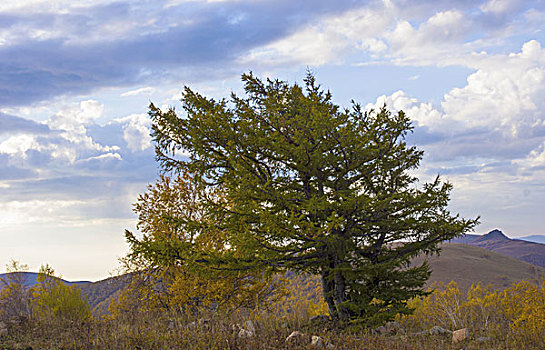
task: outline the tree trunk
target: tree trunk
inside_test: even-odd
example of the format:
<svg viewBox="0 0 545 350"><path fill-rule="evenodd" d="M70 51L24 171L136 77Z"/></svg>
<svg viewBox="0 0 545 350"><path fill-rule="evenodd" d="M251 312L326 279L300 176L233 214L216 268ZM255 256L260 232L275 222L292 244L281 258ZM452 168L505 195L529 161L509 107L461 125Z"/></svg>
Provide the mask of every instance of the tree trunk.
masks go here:
<svg viewBox="0 0 545 350"><path fill-rule="evenodd" d="M340 321L344 322L349 320L349 311L344 304L347 300L346 293L346 288L345 279L341 272L336 271L334 280L335 284L335 303L337 311Z"/></svg>
<svg viewBox="0 0 545 350"><path fill-rule="evenodd" d="M329 314L332 320L338 319L337 309L336 309L333 295L334 291L334 283L329 275L329 269L322 268L321 275L323 294L325 300L328 306Z"/></svg>

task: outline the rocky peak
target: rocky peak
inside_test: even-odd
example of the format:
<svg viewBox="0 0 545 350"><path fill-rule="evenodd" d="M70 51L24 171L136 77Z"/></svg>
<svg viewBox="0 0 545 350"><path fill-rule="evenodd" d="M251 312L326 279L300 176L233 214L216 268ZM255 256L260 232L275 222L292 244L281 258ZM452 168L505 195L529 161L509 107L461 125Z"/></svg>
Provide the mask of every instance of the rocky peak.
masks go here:
<svg viewBox="0 0 545 350"><path fill-rule="evenodd" d="M482 236L482 239L491 240L509 240L509 238L503 234L503 232L498 229L495 229Z"/></svg>

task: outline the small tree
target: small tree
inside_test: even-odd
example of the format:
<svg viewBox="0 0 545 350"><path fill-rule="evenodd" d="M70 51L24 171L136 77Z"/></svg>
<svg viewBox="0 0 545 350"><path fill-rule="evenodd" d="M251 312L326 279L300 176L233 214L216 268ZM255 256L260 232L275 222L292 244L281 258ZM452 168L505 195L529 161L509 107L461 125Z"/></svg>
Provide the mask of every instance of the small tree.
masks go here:
<svg viewBox="0 0 545 350"><path fill-rule="evenodd" d="M406 300L424 294L422 288L430 273L428 265L410 267L410 259L418 255L438 252L440 243L468 231L476 225L477 220L466 220L450 213L447 206L452 185L436 179L417 188L414 173L424 152L406 144L405 137L412 128L410 120L402 111L393 114L384 107L379 110L365 111L355 102L350 109L342 109L332 102L331 94L320 89L309 72L304 87L280 81L262 81L251 74L242 75L246 96L220 100L208 99L186 87L182 99L185 114L179 116L173 108L163 112L151 103L150 112L157 157L163 171L187 172L193 174L195 180L204 191L220 191L221 199L206 197L206 216L218 219L203 226L200 218L185 217L184 227L191 230L214 229L223 237L223 249L197 251L195 261L214 269L275 271L289 269L320 274L325 298L332 319L359 321L372 324L391 319L398 313L409 313ZM188 154L188 158L178 156Z"/></svg>
<svg viewBox="0 0 545 350"><path fill-rule="evenodd" d="M61 280L54 275L54 271L49 265L41 266L38 274L37 283L33 289L32 308L32 312L35 319L42 324L67 326L76 325L82 322L87 321L91 318L91 312L90 307L82 295L81 290L77 288L64 284Z"/></svg>
<svg viewBox="0 0 545 350"><path fill-rule="evenodd" d="M4 278L0 279L0 322L6 322L18 324L28 319L30 315L30 299L29 286L25 274L28 270L28 266L13 260L6 266L7 274Z"/></svg>

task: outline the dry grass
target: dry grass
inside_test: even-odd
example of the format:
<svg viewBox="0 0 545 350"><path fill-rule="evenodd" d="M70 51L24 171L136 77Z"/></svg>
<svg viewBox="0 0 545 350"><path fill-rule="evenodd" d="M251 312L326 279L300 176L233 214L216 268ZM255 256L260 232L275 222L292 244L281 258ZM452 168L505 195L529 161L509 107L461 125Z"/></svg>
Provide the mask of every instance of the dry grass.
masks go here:
<svg viewBox="0 0 545 350"><path fill-rule="evenodd" d="M375 335L364 329L336 328L332 325L311 326L308 324L296 325L301 322L288 317L277 317L273 314L261 312L258 316L254 313L241 312L228 315L212 314L205 315L199 319L172 314L161 313L154 315L134 315L120 319L95 319L79 324L63 324L52 322L43 322L39 324L28 321L10 329L9 333L0 338L0 348L6 349L177 349L317 349L310 345L312 335L319 335L336 349L390 349L394 350L425 349L534 349L543 348L544 344L530 344L524 339L508 333L484 343L475 341L482 334L474 334L471 339L462 344L452 345L450 336L425 336L412 334L398 335ZM239 337L240 326L251 318L256 330L254 337ZM285 340L291 332L297 330L305 334L299 344L287 344Z"/></svg>

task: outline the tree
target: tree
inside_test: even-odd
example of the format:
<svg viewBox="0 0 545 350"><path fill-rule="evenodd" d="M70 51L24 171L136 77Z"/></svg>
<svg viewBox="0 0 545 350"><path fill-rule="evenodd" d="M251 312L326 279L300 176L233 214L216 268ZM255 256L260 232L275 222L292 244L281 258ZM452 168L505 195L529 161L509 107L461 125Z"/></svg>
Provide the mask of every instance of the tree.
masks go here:
<svg viewBox="0 0 545 350"><path fill-rule="evenodd" d="M214 191L208 191L187 172L183 172L174 177L162 176L153 185L149 185L146 193L140 195L133 209L138 215L137 229L144 235L139 240L131 231L126 231L126 237L132 250L125 261L139 272L133 276L131 285L125 291L122 299L112 307L117 315L162 309L196 313L202 306L206 309L224 307L229 308L243 306L250 306L270 296L270 289L260 271L244 271L199 269L199 265L194 264L195 252L203 252L207 251L222 252L228 249L223 232L215 228L217 218L209 217L205 205L207 198L219 203L222 199L222 195ZM139 301L139 305L131 305L135 299Z"/></svg>
<svg viewBox="0 0 545 350"><path fill-rule="evenodd" d="M164 172L187 172L203 190L223 193L220 200L209 196L204 199L205 217L216 218L203 225L199 218L184 218L184 228L191 230L214 230L221 235L224 249L195 251L193 261L215 269L279 271L289 269L320 274L325 298L331 318L342 321L359 321L369 325L391 319L398 313L408 313L407 300L425 293L422 288L430 273L428 265L410 267L410 259L418 255L439 252L439 244L473 228L478 222L449 213L447 206L452 185L437 178L418 187L415 173L424 153L406 143L405 136L413 129L410 120L402 111L392 114L385 106L379 110L365 111L356 102L347 110L333 104L331 92L322 90L311 73L307 74L304 87L276 80L264 82L250 73L242 75L246 96L219 100L209 99L186 87L182 98L184 114L179 116L173 108L162 111L151 103L149 113L152 119L152 135L156 144L156 157Z"/></svg>
<svg viewBox="0 0 545 350"><path fill-rule="evenodd" d="M36 286L33 288L32 309L33 315L37 321L51 326L59 324L65 327L72 325L77 325L89 320L92 316L90 307L82 295L80 289L64 284L59 278L55 276L53 268L46 264L41 267L38 274Z"/></svg>
<svg viewBox="0 0 545 350"><path fill-rule="evenodd" d="M27 320L30 315L30 299L29 288L26 275L25 274L28 270L28 265L22 264L12 259L11 262L6 265L7 274L4 278L0 279L0 323L14 323L18 325Z"/></svg>

